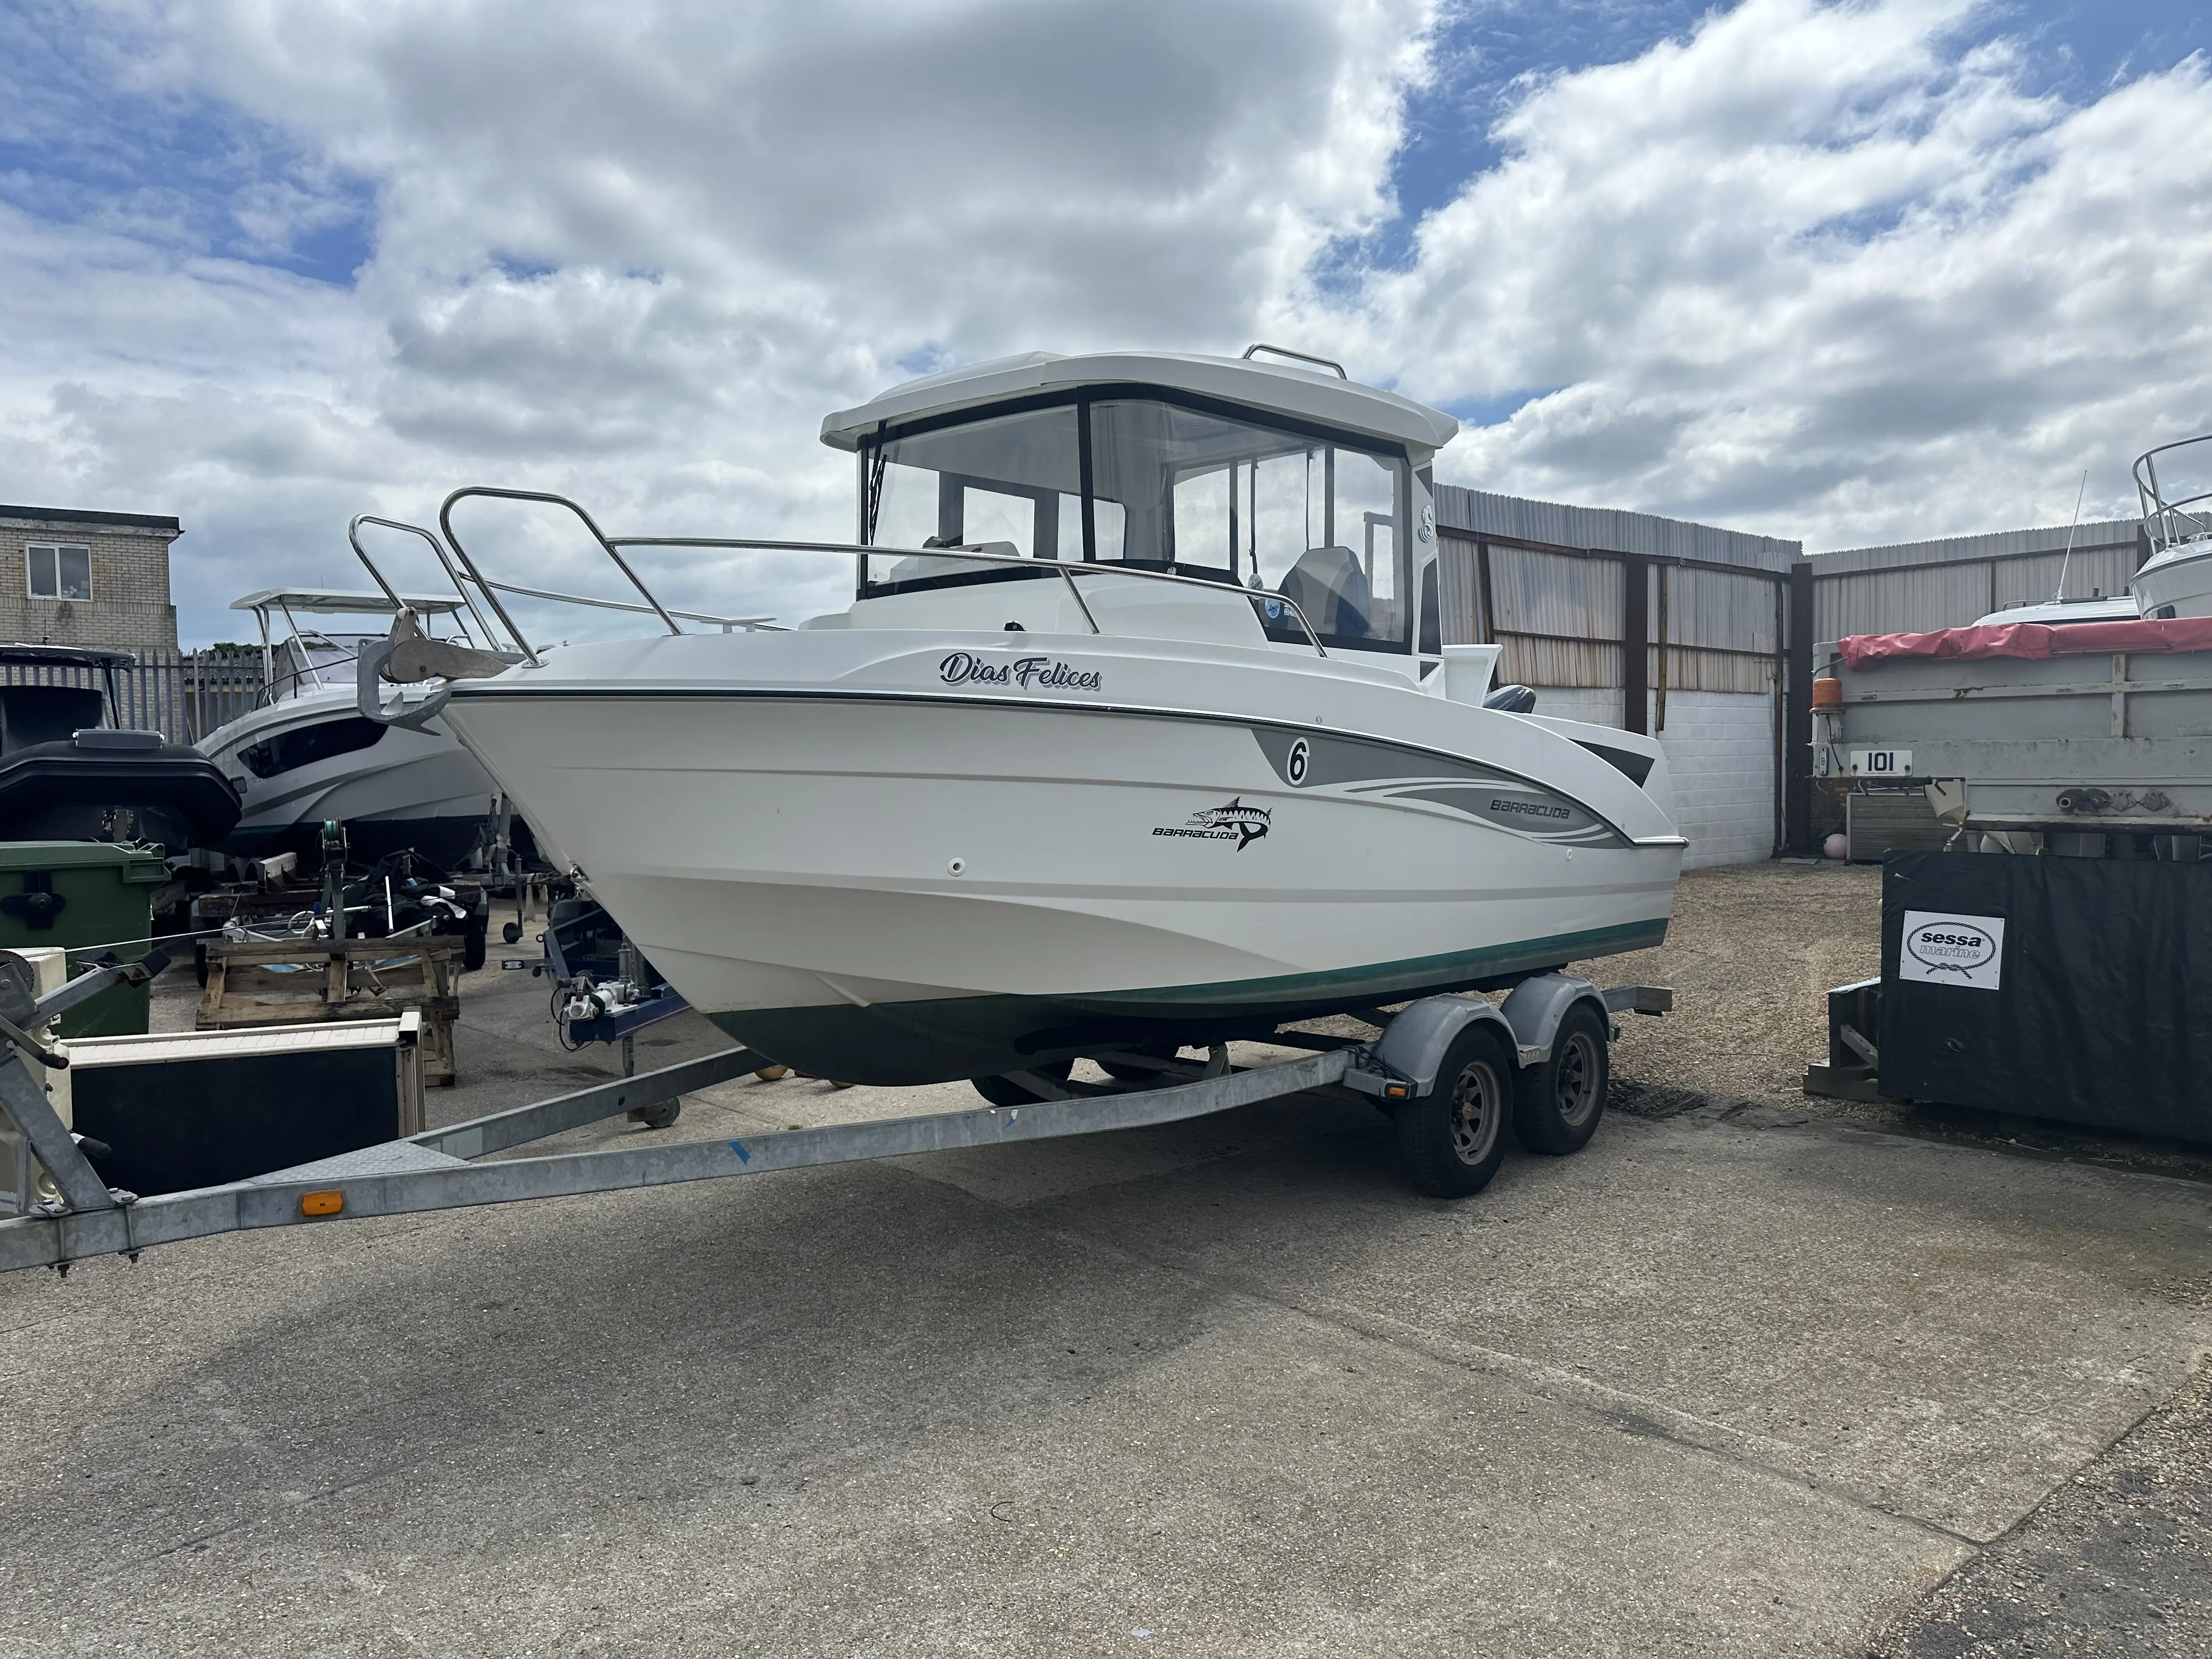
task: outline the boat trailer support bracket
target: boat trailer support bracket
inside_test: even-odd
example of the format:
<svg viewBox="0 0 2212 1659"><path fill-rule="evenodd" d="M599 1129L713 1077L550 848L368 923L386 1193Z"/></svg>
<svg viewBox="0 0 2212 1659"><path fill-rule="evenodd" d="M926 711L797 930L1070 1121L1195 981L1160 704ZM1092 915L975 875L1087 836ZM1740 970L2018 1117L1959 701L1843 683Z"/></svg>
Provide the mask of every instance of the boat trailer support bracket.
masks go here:
<svg viewBox="0 0 2212 1659"><path fill-rule="evenodd" d="M0 1046L0 1106L71 1212L117 1212L137 1201L136 1194L106 1185L27 1068L5 1058L7 1047L17 1048L33 1063L53 1070L67 1066L66 1058L43 1047L29 1033L116 984L145 984L168 965L168 957L156 951L137 962L110 963L89 969L35 1001L21 1029L6 1019L7 1043Z"/></svg>
<svg viewBox="0 0 2212 1659"><path fill-rule="evenodd" d="M114 1212L135 1200L135 1195L106 1187L27 1068L0 1058L0 1104L33 1156L46 1170L70 1212ZM24 1225L21 1220L0 1225Z"/></svg>

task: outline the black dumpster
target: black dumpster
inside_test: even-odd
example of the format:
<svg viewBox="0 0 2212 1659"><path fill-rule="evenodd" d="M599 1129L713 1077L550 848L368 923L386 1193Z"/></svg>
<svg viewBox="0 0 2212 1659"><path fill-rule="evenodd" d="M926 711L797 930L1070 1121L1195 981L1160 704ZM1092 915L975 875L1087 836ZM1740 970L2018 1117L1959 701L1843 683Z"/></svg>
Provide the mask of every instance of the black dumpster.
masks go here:
<svg viewBox="0 0 2212 1659"><path fill-rule="evenodd" d="M1881 1092L1893 1097L1995 1109L2108 1128L2212 1141L2212 863L1916 852L1892 854L1884 862L1881 994L1879 1037Z"/></svg>

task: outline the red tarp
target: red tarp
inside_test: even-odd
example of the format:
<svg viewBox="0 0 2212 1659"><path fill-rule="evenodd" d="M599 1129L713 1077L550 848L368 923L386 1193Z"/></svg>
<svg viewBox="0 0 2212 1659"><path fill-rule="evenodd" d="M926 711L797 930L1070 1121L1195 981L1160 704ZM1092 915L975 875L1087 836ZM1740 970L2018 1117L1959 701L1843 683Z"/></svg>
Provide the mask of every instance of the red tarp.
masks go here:
<svg viewBox="0 0 2212 1659"><path fill-rule="evenodd" d="M2212 618L2068 623L2057 626L2030 623L1963 627L1921 633L1857 635L1841 640L1838 648L1846 665L1855 668L1874 661L1903 658L1976 659L1996 658L2043 659L2057 655L2104 653L2177 652L2212 649Z"/></svg>

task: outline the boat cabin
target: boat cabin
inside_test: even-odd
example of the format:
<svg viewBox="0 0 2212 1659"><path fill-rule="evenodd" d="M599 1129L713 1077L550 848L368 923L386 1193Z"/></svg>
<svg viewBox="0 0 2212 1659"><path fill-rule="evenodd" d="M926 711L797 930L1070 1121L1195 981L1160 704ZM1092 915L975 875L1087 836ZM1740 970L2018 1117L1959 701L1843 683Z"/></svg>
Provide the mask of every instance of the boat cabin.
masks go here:
<svg viewBox="0 0 2212 1659"><path fill-rule="evenodd" d="M1250 605L1212 606L1226 643L1242 631L1278 644L1395 660L1417 677L1435 665L1442 645L1431 459L1458 428L1452 417L1394 393L1352 383L1334 363L1261 362L1255 346L1241 359L1170 354L1023 355L911 382L823 422L823 441L857 455L860 544L911 551L862 559L854 622L882 599L1057 574L927 555L940 549L1165 574L1239 590ZM1095 622L1102 583L1070 584ZM1168 608L1153 584L1111 584L1153 589L1147 613Z"/></svg>

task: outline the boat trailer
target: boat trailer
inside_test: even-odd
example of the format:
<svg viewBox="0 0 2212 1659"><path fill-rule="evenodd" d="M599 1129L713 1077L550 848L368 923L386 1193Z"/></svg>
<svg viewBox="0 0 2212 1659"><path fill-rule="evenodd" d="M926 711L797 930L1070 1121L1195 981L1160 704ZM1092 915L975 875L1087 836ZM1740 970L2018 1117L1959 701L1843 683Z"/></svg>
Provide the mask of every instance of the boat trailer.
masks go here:
<svg viewBox="0 0 2212 1659"><path fill-rule="evenodd" d="M1614 1012L1669 1012L1672 991L1655 987L1600 988L1555 972L1523 980L1502 1005L1455 994L1425 998L1395 1016L1368 1010L1358 1018L1385 1028L1372 1042L1285 1030L1265 1042L1317 1050L1300 1058L1243 1069L1231 1065L1226 1042L1212 1046L1205 1062L1131 1054L1110 1056L1140 1080L1103 1085L1022 1072L1013 1079L1040 1097L1030 1103L684 1142L654 1140L599 1150L509 1158L488 1156L626 1114L658 1130L674 1124L684 1096L775 1065L769 1057L742 1047L234 1183L145 1197L106 1186L33 1078L33 1068L68 1063L34 1036L46 1021L122 977L159 972L159 957L84 974L47 996L0 1008L0 1103L58 1193L33 1212L0 1222L0 1272L44 1266L64 1271L76 1261L219 1234L619 1190L1171 1123L1334 1085L1367 1097L1387 1109L1434 1096L1443 1063L1474 1028L1527 1079L1547 1071L1564 1024L1596 1014L1609 1038Z"/></svg>

